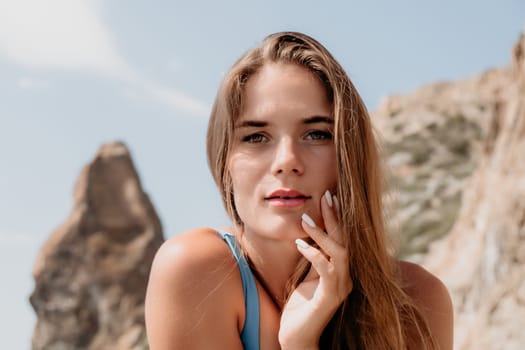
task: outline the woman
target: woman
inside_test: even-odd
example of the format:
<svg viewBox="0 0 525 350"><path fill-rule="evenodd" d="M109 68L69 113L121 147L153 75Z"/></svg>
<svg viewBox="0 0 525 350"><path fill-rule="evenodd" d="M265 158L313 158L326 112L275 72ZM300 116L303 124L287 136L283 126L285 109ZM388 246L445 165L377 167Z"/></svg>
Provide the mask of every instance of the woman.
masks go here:
<svg viewBox="0 0 525 350"><path fill-rule="evenodd" d="M233 225L224 231L201 227L166 241L155 257L150 277L146 301L146 320L149 343L153 349L452 349L452 307L448 291L438 279L417 265L397 260L387 252L382 209L380 163L368 113L360 97L342 68L322 45L304 34L287 32L270 35L261 44L241 57L226 76L218 93L209 122L207 148L209 165Z"/></svg>

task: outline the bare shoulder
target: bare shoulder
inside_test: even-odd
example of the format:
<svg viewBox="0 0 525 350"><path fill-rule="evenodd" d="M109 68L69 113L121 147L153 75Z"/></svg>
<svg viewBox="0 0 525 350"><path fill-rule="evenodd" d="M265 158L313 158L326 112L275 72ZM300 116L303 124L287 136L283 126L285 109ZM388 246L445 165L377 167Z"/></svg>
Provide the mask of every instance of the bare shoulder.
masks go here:
<svg viewBox="0 0 525 350"><path fill-rule="evenodd" d="M153 262L147 289L145 308L147 333L151 349L163 349L176 348L195 349L213 347L220 338L221 347L236 349L240 346L238 332L244 310L242 303L243 299L241 284L237 266L227 245L215 230L208 228L198 228L171 238L164 243L157 252ZM217 323L218 318L222 321Z"/></svg>
<svg viewBox="0 0 525 350"><path fill-rule="evenodd" d="M153 266L154 270L167 273L169 278L177 280L184 276L193 279L202 279L203 276L195 272L205 273L212 269L220 271L222 267L226 266L230 269L236 265L228 247L216 231L210 228L198 228L173 237L164 242L155 255ZM209 278L221 278L220 274L210 274Z"/></svg>
<svg viewBox="0 0 525 350"><path fill-rule="evenodd" d="M431 331L434 337L440 346L440 349L452 349L453 343L453 307L451 298L447 288L441 280L418 264L399 260L398 266L401 276L402 289L410 296L423 313L427 320Z"/></svg>
<svg viewBox="0 0 525 350"><path fill-rule="evenodd" d="M401 274L403 290L416 301L420 307L427 309L440 309L443 307L451 307L452 305L450 296L448 290L441 280L420 265L413 263L399 260L398 264Z"/></svg>

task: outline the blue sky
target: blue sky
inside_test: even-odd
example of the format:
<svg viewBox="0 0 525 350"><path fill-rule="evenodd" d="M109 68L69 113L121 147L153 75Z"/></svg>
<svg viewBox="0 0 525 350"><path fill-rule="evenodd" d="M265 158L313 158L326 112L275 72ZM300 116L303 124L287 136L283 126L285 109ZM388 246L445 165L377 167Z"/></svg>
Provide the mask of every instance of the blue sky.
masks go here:
<svg viewBox="0 0 525 350"><path fill-rule="evenodd" d="M35 319L27 301L32 288L31 267L39 247L51 233L71 213L73 185L83 165L90 161L101 144L115 140L125 141L131 150L145 189L151 197L163 223L166 237L196 226L218 226L226 223L218 195L207 168L204 143L207 115L222 76L237 57L270 33L283 30L303 31L313 36L327 46L346 69L371 111L378 106L383 95L409 92L426 83L464 78L510 62L510 49L525 26L525 4L522 0L425 2L421 1L273 1L256 2L236 1L37 0L0 0L0 271L4 282L0 292L0 329L6 330L2 343L5 348L18 349L28 348Z"/></svg>

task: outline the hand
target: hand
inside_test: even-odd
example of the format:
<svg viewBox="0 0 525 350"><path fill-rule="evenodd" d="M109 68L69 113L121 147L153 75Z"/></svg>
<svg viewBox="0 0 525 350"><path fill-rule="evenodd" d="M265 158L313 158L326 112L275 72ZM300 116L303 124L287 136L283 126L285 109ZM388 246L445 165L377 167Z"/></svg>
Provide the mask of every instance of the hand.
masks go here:
<svg viewBox="0 0 525 350"><path fill-rule="evenodd" d="M345 248L342 244L342 233L338 224L333 206L337 206L337 199L327 192L321 200L321 211L326 230L326 234L321 228L317 227L311 218L304 213L303 217L302 226L304 230L321 249L316 248L299 239L296 241L298 250L311 264L310 270L304 279L291 294L283 309L281 319L279 334L279 341L283 349L316 349L322 332L340 305L354 288L349 271L348 255Z"/></svg>

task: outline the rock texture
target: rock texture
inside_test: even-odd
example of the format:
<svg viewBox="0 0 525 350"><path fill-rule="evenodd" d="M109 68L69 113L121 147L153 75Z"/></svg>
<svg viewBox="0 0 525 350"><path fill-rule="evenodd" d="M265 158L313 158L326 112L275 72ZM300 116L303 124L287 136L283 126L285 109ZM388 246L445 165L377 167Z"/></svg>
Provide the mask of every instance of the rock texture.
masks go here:
<svg viewBox="0 0 525 350"><path fill-rule="evenodd" d="M148 275L154 254L163 241L161 223L148 197L143 191L128 150L123 143L113 143L101 147L93 162L84 168L76 186L73 211L69 217L48 239L36 260L33 271L36 286L30 300L38 318L32 341L32 349L140 349L147 348L144 325L143 306Z"/></svg>
<svg viewBox="0 0 525 350"><path fill-rule="evenodd" d="M500 93L506 90L513 73L509 68L490 70L482 74L463 81L438 83L425 86L408 95L386 97L377 111L373 113L373 119L387 157L387 172L391 174L389 187L394 189L386 199L391 201L392 213L396 213L393 219L399 227L395 230L401 232L400 254L405 257L426 253L429 242L442 237L449 232L457 217L462 201L462 192L473 172L478 168L485 140L492 130L491 119L501 108Z"/></svg>
<svg viewBox="0 0 525 350"><path fill-rule="evenodd" d="M393 187L399 192L390 193L389 199L394 198L393 211L401 233L401 255L420 262L440 277L450 289L455 307L455 349L525 349L525 334L522 330L525 320L525 63L525 40L523 34L513 50L511 66L492 70L463 81L432 84L405 96L393 96L386 98L374 118L376 126L383 138Z"/></svg>
<svg viewBox="0 0 525 350"><path fill-rule="evenodd" d="M525 333L522 328L525 323L525 60L523 54L525 50L525 38L523 34L513 50L513 65L510 70L511 76L508 83L494 94L495 108L489 122L490 128L489 133L483 143L483 152L479 166L468 183L468 187L463 194L463 204L456 223L447 237L433 246L425 260L425 265L440 276L452 291L456 314L456 349L525 349Z"/></svg>

